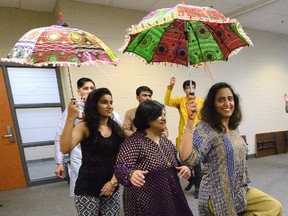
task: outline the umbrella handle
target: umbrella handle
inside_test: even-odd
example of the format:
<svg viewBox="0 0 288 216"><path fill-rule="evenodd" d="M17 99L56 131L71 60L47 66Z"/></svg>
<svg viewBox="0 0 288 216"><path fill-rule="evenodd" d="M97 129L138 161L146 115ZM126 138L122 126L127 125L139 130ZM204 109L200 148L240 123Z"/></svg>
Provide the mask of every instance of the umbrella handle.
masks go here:
<svg viewBox="0 0 288 216"><path fill-rule="evenodd" d="M67 69L68 71L68 75L70 87L72 98L74 98L74 95L72 87L72 81L70 72L70 68L68 65Z"/></svg>
<svg viewBox="0 0 288 216"><path fill-rule="evenodd" d="M189 73L190 87L190 95L195 94L192 91L192 73L190 65L189 50L189 33L187 29L187 22L185 21L184 20L185 24L185 30L184 32L187 49L185 50L189 51L187 53L187 65Z"/></svg>

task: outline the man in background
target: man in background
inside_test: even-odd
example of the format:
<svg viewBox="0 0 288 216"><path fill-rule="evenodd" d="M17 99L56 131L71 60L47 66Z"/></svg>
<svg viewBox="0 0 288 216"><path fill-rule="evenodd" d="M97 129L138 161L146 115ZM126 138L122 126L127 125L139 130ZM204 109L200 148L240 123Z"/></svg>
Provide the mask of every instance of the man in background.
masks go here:
<svg viewBox="0 0 288 216"><path fill-rule="evenodd" d="M174 76L170 78L170 82L167 88L164 100L164 104L168 106L177 108L180 117L179 121L178 130L178 136L176 139L176 146L179 150L181 140L184 132L188 117L186 106L187 101L190 94L191 94L195 95L196 89L196 82L191 80L186 80L182 85L185 96L181 97L171 98L172 91L174 87L176 80L175 76ZM202 176L201 175L201 165L199 164L194 167L194 175L189 179L189 183L185 189L186 191L190 190L193 185L195 185L195 198L197 199L198 197L200 184ZM199 111L203 106L204 101L203 99L196 96L196 101ZM200 120L200 112L198 112L198 114L195 119L194 122L195 126Z"/></svg>
<svg viewBox="0 0 288 216"><path fill-rule="evenodd" d="M287 114L288 112L288 94L284 94L285 106L285 110Z"/></svg>
<svg viewBox="0 0 288 216"><path fill-rule="evenodd" d="M133 120L134 120L137 107L136 107L127 111L124 118L123 125L122 127L126 136L127 137L131 136L137 129L133 124ZM136 98L140 104L148 100L150 100L152 99L153 91L147 86L141 86L136 89ZM163 134L166 136L168 136L168 131L166 128L166 130Z"/></svg>

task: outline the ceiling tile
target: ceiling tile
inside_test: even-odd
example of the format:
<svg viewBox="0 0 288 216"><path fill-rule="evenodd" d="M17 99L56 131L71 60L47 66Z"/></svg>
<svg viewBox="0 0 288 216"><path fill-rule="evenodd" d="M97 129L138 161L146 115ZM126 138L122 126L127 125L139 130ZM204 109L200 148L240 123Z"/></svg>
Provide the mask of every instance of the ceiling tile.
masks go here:
<svg viewBox="0 0 288 216"><path fill-rule="evenodd" d="M143 1L135 0L114 0L111 5L111 6L116 7L129 9L134 10L143 11L147 11L147 7L148 8L155 4L156 1L157 3L157 0L147 0Z"/></svg>
<svg viewBox="0 0 288 216"><path fill-rule="evenodd" d="M107 6L110 5L113 1L114 0L73 0L79 2L94 4L105 5Z"/></svg>
<svg viewBox="0 0 288 216"><path fill-rule="evenodd" d="M20 8L20 0L0 0L0 6L5 7L11 7Z"/></svg>
<svg viewBox="0 0 288 216"><path fill-rule="evenodd" d="M157 0L159 1L155 1L155 3L148 8L147 9L146 11L150 11L148 12L163 8L170 8L175 6L180 3L182 2L178 0L169 0L171 1L163 0ZM188 4L188 1L185 1L186 4Z"/></svg>
<svg viewBox="0 0 288 216"><path fill-rule="evenodd" d="M237 19L241 24L244 28L245 27L258 30L273 32L275 30L276 26L280 26L281 22L279 20L279 16L275 15L271 15L268 17L265 11L258 11L256 12L250 12L245 14L238 17L237 18Z"/></svg>
<svg viewBox="0 0 288 216"><path fill-rule="evenodd" d="M53 12L55 8L57 0L40 0L42 1L36 0L21 0L21 9L24 9L38 11L49 12Z"/></svg>
<svg viewBox="0 0 288 216"><path fill-rule="evenodd" d="M247 27L252 29L275 32L276 33L283 33L288 35L288 12L287 14L288 6L288 0L232 0L185 0L185 4L200 6L210 6L227 16L233 18L235 17L240 22L243 27ZM147 13L160 8L172 7L182 2L181 0L108 0L74 0L74 1L86 3L103 5L127 9L142 11ZM52 12L54 11L57 0L0 0L0 6L5 7L11 7L32 10L39 11Z"/></svg>
<svg viewBox="0 0 288 216"><path fill-rule="evenodd" d="M270 13L275 13L281 15L286 15L287 17L288 5L288 1L286 0L281 0L283 1L278 1L272 4L270 4L264 7L263 7L259 9Z"/></svg>

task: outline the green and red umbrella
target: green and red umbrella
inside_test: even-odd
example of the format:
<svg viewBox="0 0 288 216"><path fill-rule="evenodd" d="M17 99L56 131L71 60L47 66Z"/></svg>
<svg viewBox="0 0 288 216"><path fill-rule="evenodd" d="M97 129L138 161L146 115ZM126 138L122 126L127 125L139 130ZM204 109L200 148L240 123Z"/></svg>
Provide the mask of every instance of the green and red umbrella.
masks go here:
<svg viewBox="0 0 288 216"><path fill-rule="evenodd" d="M187 5L183 3L171 8L166 8L155 10L144 17L139 24L131 26L127 31L126 39L126 43L120 50L126 53L131 53L141 57L149 64L162 62L188 66L192 65L197 66L207 62L220 61L227 61L230 56L237 53L243 47L253 45L251 41L245 33L237 20L227 18L219 12L210 7L202 7Z"/></svg>

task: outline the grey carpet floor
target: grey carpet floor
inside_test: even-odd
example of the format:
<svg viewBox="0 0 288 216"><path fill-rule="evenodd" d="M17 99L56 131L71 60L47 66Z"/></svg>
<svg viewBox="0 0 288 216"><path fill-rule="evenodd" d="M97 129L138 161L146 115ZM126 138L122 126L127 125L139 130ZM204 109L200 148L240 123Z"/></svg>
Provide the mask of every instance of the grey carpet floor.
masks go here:
<svg viewBox="0 0 288 216"><path fill-rule="evenodd" d="M0 215L3 216L72 216L77 215L75 210L73 198L69 197L68 186L66 182L62 182L58 183L55 183L27 188L13 190L3 191L0 192L0 202L3 206L0 209ZM284 210L284 216L288 216L288 153L258 158L252 158L247 160L249 173L252 181L250 186L255 187L271 195L282 203ZM198 216L197 201L194 197L194 187L191 191L185 192L189 204L195 216ZM182 181L183 189L187 183L186 181Z"/></svg>

